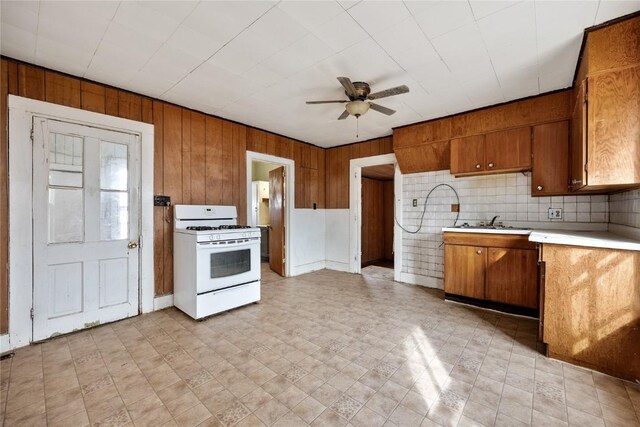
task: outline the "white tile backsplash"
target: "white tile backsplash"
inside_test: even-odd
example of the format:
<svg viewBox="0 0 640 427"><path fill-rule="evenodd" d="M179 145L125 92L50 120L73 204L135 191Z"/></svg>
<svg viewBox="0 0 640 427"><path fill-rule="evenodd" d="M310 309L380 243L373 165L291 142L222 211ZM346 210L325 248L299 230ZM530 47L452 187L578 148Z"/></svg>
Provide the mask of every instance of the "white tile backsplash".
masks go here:
<svg viewBox="0 0 640 427"><path fill-rule="evenodd" d="M631 227L640 228L640 189L620 193L612 194L609 199L610 223L628 226Z"/></svg>
<svg viewBox="0 0 640 427"><path fill-rule="evenodd" d="M427 194L438 184L448 184L456 190L460 199L460 213L457 225L467 222L473 225L480 221L490 221L493 216L500 215L497 221L502 221L507 225L540 228L550 227L550 223L560 223L579 228L582 222L585 229L597 223L607 223L609 218L609 204L607 195L580 196L531 197L531 182L530 173L517 173L471 177L454 178L448 171L403 175L403 227L412 231L418 229ZM443 252L442 228L452 226L456 217L456 213L451 212L451 204L457 203L454 191L445 187L438 187L430 196L421 230L416 233L403 232L402 272L406 273L431 277L439 279L443 278ZM563 208L563 218L552 220L548 219L548 208ZM412 199L418 199L418 207L412 207ZM635 197L636 208L640 200L636 192Z"/></svg>

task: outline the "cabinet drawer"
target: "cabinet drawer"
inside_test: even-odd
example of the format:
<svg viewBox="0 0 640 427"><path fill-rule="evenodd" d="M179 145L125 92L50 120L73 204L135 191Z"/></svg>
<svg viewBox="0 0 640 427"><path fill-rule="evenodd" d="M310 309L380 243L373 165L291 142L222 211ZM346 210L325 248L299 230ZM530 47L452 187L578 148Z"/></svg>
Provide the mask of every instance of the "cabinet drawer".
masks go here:
<svg viewBox="0 0 640 427"><path fill-rule="evenodd" d="M528 235L508 235L484 233L472 233L446 232L444 234L444 244L477 246L492 247L509 248L530 249L535 250L537 247L536 243L528 241Z"/></svg>

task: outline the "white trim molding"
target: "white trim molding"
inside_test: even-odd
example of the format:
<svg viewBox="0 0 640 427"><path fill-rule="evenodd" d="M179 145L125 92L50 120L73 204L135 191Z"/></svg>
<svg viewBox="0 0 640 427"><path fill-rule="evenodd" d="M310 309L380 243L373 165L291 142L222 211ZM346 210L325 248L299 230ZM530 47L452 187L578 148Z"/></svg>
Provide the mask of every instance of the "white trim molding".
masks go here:
<svg viewBox="0 0 640 427"><path fill-rule="evenodd" d="M170 307L174 306L174 298L173 294L169 294L167 295L159 296L154 298L154 311L161 310Z"/></svg>
<svg viewBox="0 0 640 427"><path fill-rule="evenodd" d="M252 161L263 162L285 167L285 276L288 277L295 275L294 269L292 267L292 256L293 248L291 247L292 241L290 234L292 219L293 209L295 205L295 164L294 160L250 151L246 151L246 188L247 210L247 223L251 222L252 172Z"/></svg>
<svg viewBox="0 0 640 427"><path fill-rule="evenodd" d="M45 102L9 95L8 99L9 117L9 327L8 350L28 345L32 340L33 327L30 313L33 305L32 248L33 243L32 228L33 215L32 196L32 179L33 175L32 162L33 151L29 140L34 116L43 117L111 130L136 134L140 136L141 162L140 214L141 218L140 239L139 312L144 313L154 311L154 288L153 181L154 125ZM5 340L1 341L4 350Z"/></svg>
<svg viewBox="0 0 640 427"><path fill-rule="evenodd" d="M362 224L361 187L362 183L361 178L361 169L364 167L389 164L394 164L395 168L394 177L394 214L396 218L401 218L402 204L402 175L396 161L395 153L387 154L362 158L358 158L350 160L350 175L349 232L350 236L349 251L349 267L347 271L354 273L361 273L361 232ZM402 231L394 220L394 280L401 281L402 255Z"/></svg>

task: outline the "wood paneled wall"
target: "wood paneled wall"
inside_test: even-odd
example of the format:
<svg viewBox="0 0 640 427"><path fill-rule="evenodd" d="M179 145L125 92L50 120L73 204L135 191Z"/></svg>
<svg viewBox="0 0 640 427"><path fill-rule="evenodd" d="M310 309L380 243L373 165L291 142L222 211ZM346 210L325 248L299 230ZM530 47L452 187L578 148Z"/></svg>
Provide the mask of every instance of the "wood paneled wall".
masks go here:
<svg viewBox="0 0 640 427"><path fill-rule="evenodd" d="M385 250L384 243L385 239L384 228L384 182L382 181L363 177L361 181L361 205L362 211L361 234L361 262L364 267L372 262L383 259Z"/></svg>
<svg viewBox="0 0 640 427"><path fill-rule="evenodd" d="M391 135L390 136L338 147L325 150L326 158L326 184L325 191L326 203L326 208L335 208L344 209L349 208L349 178L350 160L352 159L392 153L393 151Z"/></svg>
<svg viewBox="0 0 640 427"><path fill-rule="evenodd" d="M8 314L7 310L8 290L7 264L8 260L8 174L7 95L11 94L91 111L154 124L155 128L154 161L154 194L163 194L171 197L172 204L232 204L238 207L239 223L246 223L246 150L254 151L295 160L295 208L325 208L325 150L315 146L133 93L2 57L1 61L0 103L0 207L0 334L8 332ZM154 214L155 295L170 294L173 290L173 252L171 211L156 206Z"/></svg>
<svg viewBox="0 0 640 427"><path fill-rule="evenodd" d="M361 193L362 201L361 260L363 266L379 260L393 260L393 229L394 183L392 179L386 181L362 177L362 184Z"/></svg>

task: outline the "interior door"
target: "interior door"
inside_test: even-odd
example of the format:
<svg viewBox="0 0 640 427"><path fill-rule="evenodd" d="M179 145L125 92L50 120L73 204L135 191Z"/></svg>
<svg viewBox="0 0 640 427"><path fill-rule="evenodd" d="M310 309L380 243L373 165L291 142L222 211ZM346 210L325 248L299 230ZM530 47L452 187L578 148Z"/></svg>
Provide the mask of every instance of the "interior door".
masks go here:
<svg viewBox="0 0 640 427"><path fill-rule="evenodd" d="M285 199L285 167L279 167L269 172L269 258L270 268L281 276L285 276Z"/></svg>
<svg viewBox="0 0 640 427"><path fill-rule="evenodd" d="M33 307L33 340L38 340L138 314L139 269L138 265L139 219L139 141L137 136L129 134L36 117L33 124L34 139L33 150L33 254L34 258Z"/></svg>

